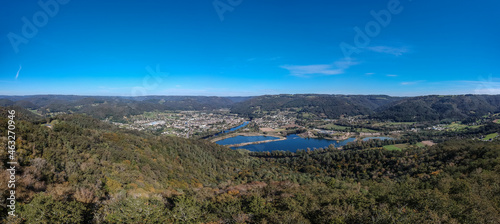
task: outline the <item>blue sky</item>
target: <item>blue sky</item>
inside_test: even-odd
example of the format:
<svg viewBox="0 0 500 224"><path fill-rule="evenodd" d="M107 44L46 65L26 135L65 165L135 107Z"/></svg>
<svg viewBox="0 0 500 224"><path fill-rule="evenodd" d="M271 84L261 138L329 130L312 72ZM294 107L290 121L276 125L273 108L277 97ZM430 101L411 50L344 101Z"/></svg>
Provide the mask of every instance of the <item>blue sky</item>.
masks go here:
<svg viewBox="0 0 500 224"><path fill-rule="evenodd" d="M297 1L291 0L218 0L152 1L41 0L47 7L28 0L6 0L0 12L0 95L63 94L88 95L199 95L240 96L287 93L362 94L384 94L402 96L437 94L500 94L500 17L498 13L500 2L495 0L473 1L460 0L448 1L410 0Z"/></svg>

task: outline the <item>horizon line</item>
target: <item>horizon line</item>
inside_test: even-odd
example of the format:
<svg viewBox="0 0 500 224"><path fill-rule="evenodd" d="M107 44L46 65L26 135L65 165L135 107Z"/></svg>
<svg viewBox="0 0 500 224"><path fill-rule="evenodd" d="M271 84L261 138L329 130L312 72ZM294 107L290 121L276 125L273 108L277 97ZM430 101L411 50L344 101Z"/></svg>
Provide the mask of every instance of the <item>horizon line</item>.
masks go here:
<svg viewBox="0 0 500 224"><path fill-rule="evenodd" d="M451 94L435 94L413 95L400 95L378 94L377 93L371 94L339 94L317 93L280 93L276 94L272 94L250 95L246 96L236 95L220 96L222 95L149 95L139 96L117 95L96 95L62 94L38 94L16 95L0 95L0 97L18 97L41 96L64 96L87 97L118 97L129 98L152 97L165 97L169 96L178 97L239 97L252 97L267 96L290 95L319 95L342 96L378 96L401 97L410 97L433 96L464 96L468 95L479 96L496 96L500 94L479 94L473 93Z"/></svg>

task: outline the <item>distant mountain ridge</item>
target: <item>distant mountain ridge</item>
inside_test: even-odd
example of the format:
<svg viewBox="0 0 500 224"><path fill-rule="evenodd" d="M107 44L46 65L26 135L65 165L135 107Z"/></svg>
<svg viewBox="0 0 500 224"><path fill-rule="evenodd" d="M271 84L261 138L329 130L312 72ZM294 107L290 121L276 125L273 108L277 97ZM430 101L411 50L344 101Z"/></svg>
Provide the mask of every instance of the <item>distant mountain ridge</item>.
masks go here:
<svg viewBox="0 0 500 224"><path fill-rule="evenodd" d="M261 116L263 111L280 110L292 110L298 113L310 113L322 118L334 119L344 115L350 116L363 115L376 119L398 121L430 121L471 119L491 113L500 112L500 95L434 95L411 97L398 97L383 95L339 95L317 94L281 94L250 97L185 96L146 96L136 97L102 96L48 95L20 96L0 96L0 106L18 106L23 108L40 110L44 113L62 112L71 113L84 113L100 119L110 118L119 122L124 116L140 114L147 111L164 110L210 110L228 108L233 112L250 118Z"/></svg>
<svg viewBox="0 0 500 224"><path fill-rule="evenodd" d="M448 96L430 95L428 96L423 96L407 98L392 103L384 106L378 109L376 115L373 117L380 119L390 119L396 121L418 121L441 120L449 119L454 120L459 120L483 116L489 113L496 113L500 112L500 95L464 95Z"/></svg>
<svg viewBox="0 0 500 224"><path fill-rule="evenodd" d="M31 96L0 96L0 106L19 106L28 109L35 109L40 110L44 113L64 112L67 113L82 113L87 114L99 119L111 118L113 120L120 121L126 116L141 114L145 112L159 110L208 110L228 108L236 102L247 100L249 97L225 97L203 96L151 96L131 97L109 96L85 96L63 95L35 95Z"/></svg>
<svg viewBox="0 0 500 224"><path fill-rule="evenodd" d="M400 99L400 97L393 97L382 95L334 95L312 94L297 94L295 95L283 94L281 95L268 95L256 97L233 105L232 112L252 117L253 116L257 116L257 111L266 111L280 109L293 109L299 112L303 112L312 113L319 116L329 118L336 118L342 115L348 115L352 116L357 115L368 115L372 114L374 109Z"/></svg>
<svg viewBox="0 0 500 224"><path fill-rule="evenodd" d="M294 109L298 112L305 112L314 114L321 117L332 118L337 118L342 115L354 116L357 115L368 115L373 119L390 120L399 122L406 121L429 121L473 119L487 114L500 112L500 95L435 95L412 97L396 97L381 95L328 95L306 94L300 94L298 95L281 95L261 96L236 104L232 108L232 112L238 113L247 116L257 116L262 111L282 109Z"/></svg>

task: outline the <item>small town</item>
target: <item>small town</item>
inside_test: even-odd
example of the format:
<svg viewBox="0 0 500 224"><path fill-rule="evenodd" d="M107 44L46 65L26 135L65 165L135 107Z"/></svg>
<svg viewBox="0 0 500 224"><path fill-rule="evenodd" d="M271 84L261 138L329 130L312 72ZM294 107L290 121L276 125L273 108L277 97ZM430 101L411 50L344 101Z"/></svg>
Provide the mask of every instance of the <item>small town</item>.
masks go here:
<svg viewBox="0 0 500 224"><path fill-rule="evenodd" d="M230 114L227 110L218 110L210 112L192 111L184 111L172 112L168 111L164 112L149 112L139 115L131 116L128 123L123 123L111 122L114 124L124 128L143 131L155 131L165 135L169 135L188 138L193 134L207 134L219 132L219 131L232 128L241 124L246 120L234 114Z"/></svg>

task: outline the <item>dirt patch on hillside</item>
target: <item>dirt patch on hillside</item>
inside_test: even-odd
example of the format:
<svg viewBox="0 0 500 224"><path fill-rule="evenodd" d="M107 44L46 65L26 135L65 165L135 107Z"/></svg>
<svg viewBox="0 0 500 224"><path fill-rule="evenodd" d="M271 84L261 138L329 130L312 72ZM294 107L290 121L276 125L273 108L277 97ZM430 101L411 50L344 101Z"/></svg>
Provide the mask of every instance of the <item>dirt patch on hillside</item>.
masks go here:
<svg viewBox="0 0 500 224"><path fill-rule="evenodd" d="M272 132L275 130L271 128L260 128L259 127L260 131L265 132Z"/></svg>
<svg viewBox="0 0 500 224"><path fill-rule="evenodd" d="M436 144L437 143L435 143L431 141L422 141L421 143L427 146L432 146Z"/></svg>

